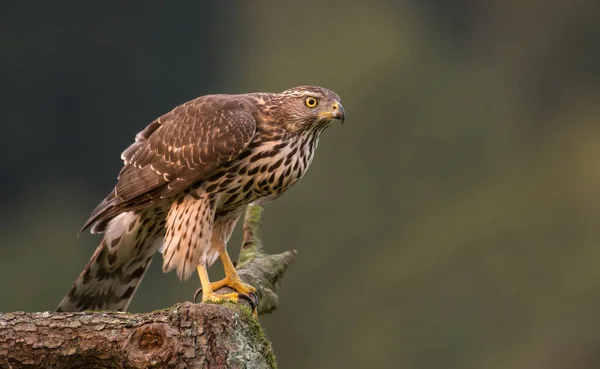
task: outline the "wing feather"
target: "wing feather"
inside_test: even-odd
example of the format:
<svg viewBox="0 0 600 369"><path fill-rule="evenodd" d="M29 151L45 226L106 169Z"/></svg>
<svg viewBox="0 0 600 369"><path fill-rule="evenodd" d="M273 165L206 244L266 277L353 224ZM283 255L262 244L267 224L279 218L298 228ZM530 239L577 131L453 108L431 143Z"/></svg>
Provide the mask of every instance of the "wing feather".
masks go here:
<svg viewBox="0 0 600 369"><path fill-rule="evenodd" d="M240 95L208 95L196 99L179 106L151 123L142 131L136 135L135 142L121 154L124 166L119 174L116 187L94 211L84 226L82 230L95 223L94 231L102 231L107 221L121 212L140 208L154 201L172 196L186 189L193 184L199 182L228 162L234 159L248 146L256 132L256 122L248 102Z"/></svg>

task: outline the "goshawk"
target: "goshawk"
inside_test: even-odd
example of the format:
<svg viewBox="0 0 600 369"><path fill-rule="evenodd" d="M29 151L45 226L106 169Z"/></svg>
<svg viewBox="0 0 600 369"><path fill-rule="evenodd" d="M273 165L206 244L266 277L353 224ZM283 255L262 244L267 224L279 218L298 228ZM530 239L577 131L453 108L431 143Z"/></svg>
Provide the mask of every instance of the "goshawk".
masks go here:
<svg viewBox="0 0 600 369"><path fill-rule="evenodd" d="M235 95L208 95L197 98L181 105L151 123L135 137L135 142L122 153L123 166L114 189L94 210L82 230L91 227L91 233L104 233L103 238L88 264L58 307L57 311L106 310L126 310L156 251L162 250L164 273L174 269L182 280L188 279L194 271L198 272L203 292L202 301L235 300L256 291L252 286L242 283L226 250L226 244L238 219L248 204L272 201L303 177L313 159L320 135L334 120L344 120L344 111L338 95L323 87L303 86L289 89L280 93L254 93ZM210 283L206 268L214 263L218 256L222 260L225 272L224 280ZM213 291L223 286L228 286L238 292L219 296Z"/></svg>

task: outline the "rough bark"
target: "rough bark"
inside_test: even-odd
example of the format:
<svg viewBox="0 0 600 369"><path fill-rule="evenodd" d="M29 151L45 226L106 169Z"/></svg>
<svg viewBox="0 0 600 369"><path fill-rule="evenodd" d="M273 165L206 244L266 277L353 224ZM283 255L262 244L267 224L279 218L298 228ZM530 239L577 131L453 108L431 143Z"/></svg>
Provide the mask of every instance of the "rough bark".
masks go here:
<svg viewBox="0 0 600 369"><path fill-rule="evenodd" d="M243 303L206 304L182 303L164 310L139 314L89 311L78 313L56 313L52 312L32 313L17 312L0 314L0 368L221 368L276 368L276 363L272 348L257 320L252 314L249 304ZM260 240L260 232L263 209L258 206L249 206L244 223L244 240L238 264L238 270L243 280L257 288L260 300L258 308L259 315L271 312L277 308L279 283L288 266L294 259L296 252L292 250L278 255L269 255L265 253ZM216 292L228 292L226 287Z"/></svg>

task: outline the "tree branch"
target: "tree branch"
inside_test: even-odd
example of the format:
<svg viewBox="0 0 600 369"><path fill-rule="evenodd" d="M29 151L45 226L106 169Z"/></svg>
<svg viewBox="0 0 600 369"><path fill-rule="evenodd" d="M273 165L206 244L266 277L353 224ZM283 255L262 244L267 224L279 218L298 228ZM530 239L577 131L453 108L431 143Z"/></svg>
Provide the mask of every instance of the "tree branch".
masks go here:
<svg viewBox="0 0 600 369"><path fill-rule="evenodd" d="M163 310L141 314L89 311L78 313L25 313L21 312L0 314L0 368L167 368L276 368L275 358L271 346L257 320L252 316L249 304L196 304L185 302ZM264 251L260 237L263 209L258 206L248 206L244 223L244 237L237 270L244 281L256 287L259 297L258 314L270 313L277 308L279 283L285 271L296 255L293 250L276 255L269 255ZM229 289L223 288L216 292L226 293Z"/></svg>

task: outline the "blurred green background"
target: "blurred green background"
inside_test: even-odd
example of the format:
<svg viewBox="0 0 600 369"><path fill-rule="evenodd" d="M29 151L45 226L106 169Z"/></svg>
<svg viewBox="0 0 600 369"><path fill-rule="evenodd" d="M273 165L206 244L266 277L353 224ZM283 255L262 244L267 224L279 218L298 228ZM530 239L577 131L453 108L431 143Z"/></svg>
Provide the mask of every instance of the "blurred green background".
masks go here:
<svg viewBox="0 0 600 369"><path fill-rule="evenodd" d="M2 132L0 136L0 311L41 311L54 309L91 256L100 237L76 234L93 208L112 188L121 165L119 154L148 122L179 104L200 95L217 92L281 91L295 85L316 84L335 90L342 98L347 114L346 125L333 125L324 135L313 166L301 183L266 208L264 240L271 253L297 248L300 254L283 281L279 311L260 319L275 349L281 368L600 368L600 163L600 3L591 1L425 1L233 2L183 1L159 4L142 1L72 2L5 2L0 10ZM134 299L131 311L147 311L190 299L198 283L196 278L182 285L173 273L163 275L156 260ZM237 253L240 238L238 229L229 247ZM221 273L218 263L212 275Z"/></svg>

